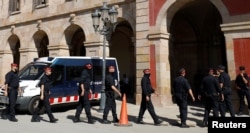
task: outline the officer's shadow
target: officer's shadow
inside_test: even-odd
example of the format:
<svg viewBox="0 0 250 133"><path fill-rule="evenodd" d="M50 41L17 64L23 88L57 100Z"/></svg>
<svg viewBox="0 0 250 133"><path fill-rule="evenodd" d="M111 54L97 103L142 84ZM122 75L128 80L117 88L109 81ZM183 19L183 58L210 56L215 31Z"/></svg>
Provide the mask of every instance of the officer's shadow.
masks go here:
<svg viewBox="0 0 250 133"><path fill-rule="evenodd" d="M175 123L178 122L176 120L172 119L165 118L163 117L159 117L159 119L163 121L163 123L159 125L161 126L176 125ZM138 116L128 115L128 121L131 122L136 123L134 124L139 124L138 121ZM154 125L154 123L152 122L143 121L143 125Z"/></svg>
<svg viewBox="0 0 250 133"><path fill-rule="evenodd" d="M174 126L180 126L181 125L180 120L180 115L176 115L176 119L170 119L165 117L161 117L159 116L160 119L169 123L169 125ZM190 122L187 122L188 126L193 127L198 126L203 127L202 122L202 120L192 117L187 117L187 120Z"/></svg>
<svg viewBox="0 0 250 133"><path fill-rule="evenodd" d="M85 117L80 117L80 121L76 123L82 123L80 122L87 123L88 123L88 119ZM67 118L67 119L71 120L74 124L74 120L75 116L73 115L68 115ZM92 116L92 119L97 122L97 121L101 122L102 119L98 118L99 117Z"/></svg>
<svg viewBox="0 0 250 133"><path fill-rule="evenodd" d="M46 119L45 117L45 120L43 116L38 116L38 118L40 121L49 122L50 122L49 118Z"/></svg>
<svg viewBox="0 0 250 133"><path fill-rule="evenodd" d="M47 122L51 122L49 120L45 119L41 116L40 116L37 118L41 121Z"/></svg>

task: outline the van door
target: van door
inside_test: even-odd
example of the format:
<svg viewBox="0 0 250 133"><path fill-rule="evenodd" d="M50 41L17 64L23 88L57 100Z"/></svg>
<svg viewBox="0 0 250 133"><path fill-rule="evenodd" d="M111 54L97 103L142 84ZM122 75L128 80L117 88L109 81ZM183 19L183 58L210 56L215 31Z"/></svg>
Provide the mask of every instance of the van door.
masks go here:
<svg viewBox="0 0 250 133"><path fill-rule="evenodd" d="M93 67L93 74L92 89L93 93L96 94L101 93L102 85L102 68L103 70L102 65L103 61L100 59L92 59Z"/></svg>
<svg viewBox="0 0 250 133"><path fill-rule="evenodd" d="M83 69L83 67L81 66L66 66L66 76L67 74L65 82L66 84L65 92L65 96L78 96L78 92L79 84L81 73Z"/></svg>

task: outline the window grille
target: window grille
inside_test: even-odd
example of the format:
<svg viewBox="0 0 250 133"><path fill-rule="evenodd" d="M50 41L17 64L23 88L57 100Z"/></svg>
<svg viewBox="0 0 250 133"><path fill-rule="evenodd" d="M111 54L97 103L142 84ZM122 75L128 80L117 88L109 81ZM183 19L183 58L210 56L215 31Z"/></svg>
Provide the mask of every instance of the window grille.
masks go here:
<svg viewBox="0 0 250 133"><path fill-rule="evenodd" d="M48 0L33 0L33 4L35 8L37 8L44 7L48 5Z"/></svg>
<svg viewBox="0 0 250 133"><path fill-rule="evenodd" d="M11 13L20 11L20 0L9 0L9 12Z"/></svg>

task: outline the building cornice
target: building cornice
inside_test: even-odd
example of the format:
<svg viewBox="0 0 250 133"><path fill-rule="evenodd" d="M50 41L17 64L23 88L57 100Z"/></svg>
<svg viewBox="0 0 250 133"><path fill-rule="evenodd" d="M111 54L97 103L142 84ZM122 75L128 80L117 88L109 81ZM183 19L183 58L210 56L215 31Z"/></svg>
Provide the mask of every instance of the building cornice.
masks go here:
<svg viewBox="0 0 250 133"><path fill-rule="evenodd" d="M152 40L163 39L169 39L170 37L170 35L166 33L155 33L151 34L148 34L148 38L147 36L148 40Z"/></svg>
<svg viewBox="0 0 250 133"><path fill-rule="evenodd" d="M235 23L221 24L221 28L223 32L232 32L239 31L250 30L250 21L246 22L241 22Z"/></svg>

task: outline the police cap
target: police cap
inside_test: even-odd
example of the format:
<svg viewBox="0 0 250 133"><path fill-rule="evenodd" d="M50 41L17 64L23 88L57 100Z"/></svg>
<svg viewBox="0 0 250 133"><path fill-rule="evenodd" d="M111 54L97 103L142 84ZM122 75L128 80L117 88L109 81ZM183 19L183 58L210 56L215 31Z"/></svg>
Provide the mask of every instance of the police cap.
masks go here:
<svg viewBox="0 0 250 133"><path fill-rule="evenodd" d="M186 69L185 71L185 68L181 68L179 71L180 74L185 73Z"/></svg>
<svg viewBox="0 0 250 133"><path fill-rule="evenodd" d="M222 65L218 65L217 68L219 70L225 70L225 66Z"/></svg>
<svg viewBox="0 0 250 133"><path fill-rule="evenodd" d="M210 67L208 68L207 69L208 74L209 73L214 71L215 70L211 67Z"/></svg>
<svg viewBox="0 0 250 133"><path fill-rule="evenodd" d="M18 67L18 64L14 63L11 63L11 66L14 67Z"/></svg>
<svg viewBox="0 0 250 133"><path fill-rule="evenodd" d="M150 69L145 69L144 68L143 73L150 73Z"/></svg>
<svg viewBox="0 0 250 133"><path fill-rule="evenodd" d="M240 71L245 70L245 67L244 66L240 66L239 69Z"/></svg>
<svg viewBox="0 0 250 133"><path fill-rule="evenodd" d="M108 69L112 69L116 68L112 65L108 66Z"/></svg>
<svg viewBox="0 0 250 133"><path fill-rule="evenodd" d="M47 65L44 69L44 71L52 71L52 68L48 66Z"/></svg>
<svg viewBox="0 0 250 133"><path fill-rule="evenodd" d="M87 68L91 68L92 66L92 64L90 63L86 63L84 66Z"/></svg>

